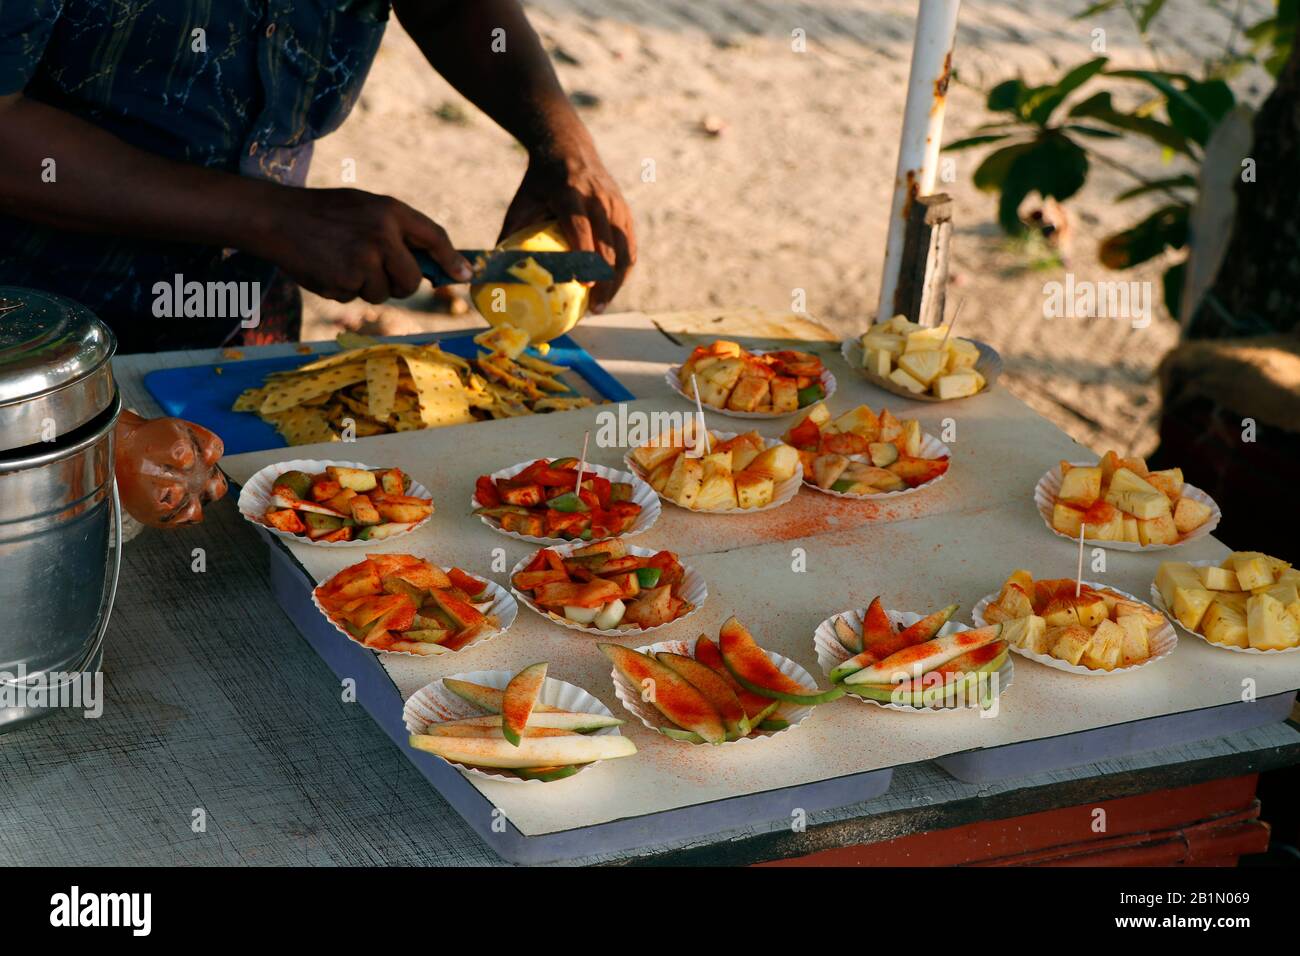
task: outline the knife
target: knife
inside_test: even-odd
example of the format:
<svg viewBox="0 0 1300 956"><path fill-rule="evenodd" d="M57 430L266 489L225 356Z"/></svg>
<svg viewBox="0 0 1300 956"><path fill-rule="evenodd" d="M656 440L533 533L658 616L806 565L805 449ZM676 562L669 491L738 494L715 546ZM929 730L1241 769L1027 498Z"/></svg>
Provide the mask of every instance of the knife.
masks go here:
<svg viewBox="0 0 1300 956"><path fill-rule="evenodd" d="M530 258L552 275L555 282L579 281L584 282L608 281L614 278L613 268L598 253L591 251L555 252L502 251L474 249L457 250L476 269L472 282L519 283L523 281L507 271L521 261ZM461 284L462 280L451 277L425 250L411 249L423 274L436 287Z"/></svg>

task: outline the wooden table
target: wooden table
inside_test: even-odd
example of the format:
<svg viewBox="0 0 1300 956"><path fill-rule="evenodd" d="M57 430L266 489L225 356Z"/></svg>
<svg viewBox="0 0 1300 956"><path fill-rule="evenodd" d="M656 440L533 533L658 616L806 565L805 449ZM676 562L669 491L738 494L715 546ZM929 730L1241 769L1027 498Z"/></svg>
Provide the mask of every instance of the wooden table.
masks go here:
<svg viewBox="0 0 1300 956"><path fill-rule="evenodd" d="M211 509L205 526L184 534L147 533L129 544L105 664L109 700L101 720L76 722L61 716L0 739L0 858L16 863L352 863L489 864L499 862L354 704L346 703L334 676L295 633L265 588L266 552L229 501ZM1063 815L1042 822L1039 840L996 844L1009 852L1075 842L1066 821L1080 819L1099 803L1176 789L1178 813L1150 817L1126 835L1178 832L1212 818L1223 820L1229 803L1247 804L1255 773L1300 762L1300 733L1291 725L1277 725L1128 758L978 787L959 783L928 762L899 767L889 793L868 803L810 815L806 832L770 824L659 847L637 859L682 862L752 862L828 852L850 853L834 859L908 859L905 838L947 828L999 826L994 822L1057 810ZM662 364L683 351L642 316L615 316L587 321L575 337L639 396L662 390ZM207 351L121 358L115 364L128 406L153 412L139 378L154 367L212 362L215 355ZM937 859L936 846L967 846L957 830L911 859ZM1235 789L1195 789L1226 778L1245 778ZM203 549L207 571L192 572L196 548ZM623 862L618 858L592 858L576 862ZM248 356L290 351L275 346Z"/></svg>

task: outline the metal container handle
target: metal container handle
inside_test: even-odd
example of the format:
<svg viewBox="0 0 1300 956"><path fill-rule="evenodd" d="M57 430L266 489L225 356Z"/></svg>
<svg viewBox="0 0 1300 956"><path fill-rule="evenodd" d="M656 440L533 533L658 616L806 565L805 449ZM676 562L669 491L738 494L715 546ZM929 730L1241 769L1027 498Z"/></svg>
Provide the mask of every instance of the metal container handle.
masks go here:
<svg viewBox="0 0 1300 956"><path fill-rule="evenodd" d="M113 568L107 589L106 601L102 602L102 610L98 632L92 645L92 661L95 650L101 645L106 634L117 591L122 560L123 540L123 530L122 509L117 481L115 475L112 482L112 501L114 540Z"/></svg>

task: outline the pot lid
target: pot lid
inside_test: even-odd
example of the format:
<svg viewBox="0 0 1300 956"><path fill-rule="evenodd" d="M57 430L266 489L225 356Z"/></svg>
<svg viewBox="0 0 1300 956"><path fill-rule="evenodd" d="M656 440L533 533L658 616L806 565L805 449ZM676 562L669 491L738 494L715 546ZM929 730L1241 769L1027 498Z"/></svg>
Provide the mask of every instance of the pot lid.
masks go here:
<svg viewBox="0 0 1300 956"><path fill-rule="evenodd" d="M100 368L111 358L116 346L112 333L90 310L64 297L36 290L10 286L0 286L0 407L24 402L84 379Z"/></svg>

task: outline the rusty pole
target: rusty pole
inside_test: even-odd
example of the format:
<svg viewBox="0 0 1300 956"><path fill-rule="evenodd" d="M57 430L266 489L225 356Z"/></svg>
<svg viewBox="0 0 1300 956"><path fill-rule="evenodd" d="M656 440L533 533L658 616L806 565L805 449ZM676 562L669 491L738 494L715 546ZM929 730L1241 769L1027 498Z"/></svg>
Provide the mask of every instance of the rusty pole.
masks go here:
<svg viewBox="0 0 1300 956"><path fill-rule="evenodd" d="M904 234L913 200L933 192L939 152L960 0L918 0L918 13L904 117L881 282L877 321L885 321L895 313L895 298L902 259Z"/></svg>

